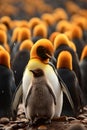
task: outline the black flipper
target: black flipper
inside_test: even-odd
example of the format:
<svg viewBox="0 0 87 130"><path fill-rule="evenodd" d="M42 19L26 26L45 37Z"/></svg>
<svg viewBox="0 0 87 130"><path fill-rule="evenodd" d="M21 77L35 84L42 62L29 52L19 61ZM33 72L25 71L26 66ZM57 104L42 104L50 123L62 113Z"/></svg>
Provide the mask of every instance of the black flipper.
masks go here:
<svg viewBox="0 0 87 130"><path fill-rule="evenodd" d="M12 115L14 120L16 118L17 110L19 104L22 98L23 93L22 88L22 81L21 81L18 86L13 97L12 102Z"/></svg>

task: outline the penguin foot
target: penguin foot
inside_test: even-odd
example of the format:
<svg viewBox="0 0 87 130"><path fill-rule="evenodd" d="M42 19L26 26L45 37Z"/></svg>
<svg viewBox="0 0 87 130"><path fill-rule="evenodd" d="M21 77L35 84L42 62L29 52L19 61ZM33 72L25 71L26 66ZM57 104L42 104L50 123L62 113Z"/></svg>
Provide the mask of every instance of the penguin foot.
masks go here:
<svg viewBox="0 0 87 130"><path fill-rule="evenodd" d="M32 126L36 126L44 124L50 124L51 122L51 120L50 119L46 119L40 118L39 119L35 118L34 120L30 120L29 123L30 128Z"/></svg>

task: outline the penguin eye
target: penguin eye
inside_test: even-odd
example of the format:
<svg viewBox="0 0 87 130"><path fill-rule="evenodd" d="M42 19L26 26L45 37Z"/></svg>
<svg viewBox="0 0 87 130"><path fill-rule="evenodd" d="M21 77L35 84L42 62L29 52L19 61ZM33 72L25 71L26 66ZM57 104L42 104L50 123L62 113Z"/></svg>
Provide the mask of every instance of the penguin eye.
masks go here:
<svg viewBox="0 0 87 130"><path fill-rule="evenodd" d="M37 55L43 60L49 59L47 58L49 57L45 54L50 54L50 53L47 49L42 46L39 46L37 49Z"/></svg>

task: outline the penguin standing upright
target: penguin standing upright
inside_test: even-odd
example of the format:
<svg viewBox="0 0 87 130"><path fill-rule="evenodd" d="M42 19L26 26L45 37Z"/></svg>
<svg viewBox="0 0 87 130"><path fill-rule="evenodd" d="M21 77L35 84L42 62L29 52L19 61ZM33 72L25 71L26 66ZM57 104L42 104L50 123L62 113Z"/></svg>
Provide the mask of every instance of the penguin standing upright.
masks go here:
<svg viewBox="0 0 87 130"><path fill-rule="evenodd" d="M49 65L49 58L50 56L50 59L53 54L53 46L51 42L47 39L41 39L37 41L33 46L30 53L30 59L26 68L24 72L22 82L22 87L21 85L15 95L15 97L13 101L13 112L16 111L16 110L20 97L22 94L23 92L23 101L25 113L27 118L31 120L32 122L32 117L29 115L31 115L30 110L32 104L39 107L40 102L44 107L43 106L43 114L41 116L43 119L44 117L44 112L45 114L47 113L46 117L48 117L49 112L48 114L47 111L49 111L45 109L46 105L45 107L46 102L48 102L48 100L46 100L45 95L45 93L47 98L47 92L48 94L49 103L51 100L51 105L48 106L49 110L50 108L51 114L50 119L56 117L60 116L62 109L63 100L63 96L62 85L64 83L60 83L58 79L57 74L54 68L50 63ZM29 99L30 96L27 97L27 94L28 96L30 92L32 96L34 94L32 93L34 88L30 87L33 85L33 79L32 81L33 75L30 71L31 70L33 71L38 69L41 69L45 76L47 83L50 86L48 87L45 86L46 89L45 91L47 91L43 94L43 98L44 97L42 101L40 100L37 102L32 101L35 100L34 98L30 101L31 98ZM52 98L50 100L49 96L55 97L56 104ZM42 82L39 84L42 86L44 86L44 84L46 83ZM40 110L42 112L42 110L40 109L38 109L38 111L37 116ZM27 104L25 100L28 99ZM36 116L35 114L33 118L36 118ZM41 91L43 91L42 87L41 87ZM47 87L48 88L51 89L48 91ZM30 106L29 102L31 102L31 104ZM39 104L36 105L36 103L39 103ZM41 78L40 76L38 80ZM40 82L39 80L38 82ZM48 92L50 91L50 93ZM40 96L39 94L38 96ZM33 104L34 102L35 104ZM44 103L45 101L45 104Z"/></svg>
<svg viewBox="0 0 87 130"><path fill-rule="evenodd" d="M56 105L56 97L51 88L51 85L47 80L43 70L42 69L38 69L38 68L34 70L31 70L29 71L33 73L32 82L29 87L31 89L27 92L25 106L27 114L26 114L29 119L30 117L30 119L32 122L33 123L38 120L40 119L41 121L41 119L50 121L50 118L51 120L55 112L54 106Z"/></svg>
<svg viewBox="0 0 87 130"><path fill-rule="evenodd" d="M63 104L62 115L71 116L76 116L74 117L78 116L79 112L80 114L80 109L83 109L84 104L84 100L82 91L79 85L78 79L74 71L73 72L72 60L72 56L69 51L64 51L60 52L60 53L57 60L57 71L62 79L66 85L70 93L74 104L75 110L75 111L74 113L66 97L66 95L64 95L63 100Z"/></svg>
<svg viewBox="0 0 87 130"><path fill-rule="evenodd" d="M17 87L22 79L23 73L28 62L30 58L30 51L33 45L33 42L30 40L24 40L21 44L19 48L19 51L15 54L14 58L11 63L12 64L11 67L13 71L15 79L15 83Z"/></svg>
<svg viewBox="0 0 87 130"><path fill-rule="evenodd" d="M8 52L1 46L0 47L0 117L8 117L10 118L12 116L11 109L12 98L16 88L14 77L12 70L10 68L10 56Z"/></svg>

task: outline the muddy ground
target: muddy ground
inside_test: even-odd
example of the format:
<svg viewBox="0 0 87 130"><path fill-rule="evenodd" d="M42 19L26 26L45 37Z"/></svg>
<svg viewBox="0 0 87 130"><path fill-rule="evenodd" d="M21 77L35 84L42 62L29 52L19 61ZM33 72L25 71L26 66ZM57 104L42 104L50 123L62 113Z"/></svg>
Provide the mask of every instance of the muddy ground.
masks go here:
<svg viewBox="0 0 87 130"><path fill-rule="evenodd" d="M83 113L80 114L77 118L62 116L60 118L53 120L52 121L50 124L43 124L34 126L30 126L29 123L30 122L26 119L25 114L23 110L23 108L22 104L21 104L18 109L17 117L15 121L11 120L7 119L9 118L4 117L0 119L0 130L66 130L71 126L75 124L78 124L83 125L87 130L87 107L84 107L84 109Z"/></svg>

